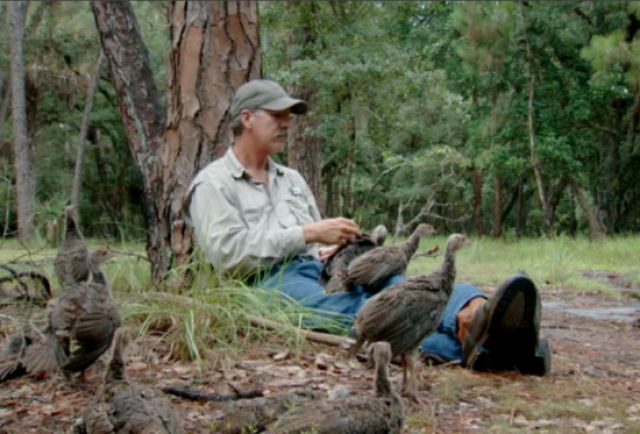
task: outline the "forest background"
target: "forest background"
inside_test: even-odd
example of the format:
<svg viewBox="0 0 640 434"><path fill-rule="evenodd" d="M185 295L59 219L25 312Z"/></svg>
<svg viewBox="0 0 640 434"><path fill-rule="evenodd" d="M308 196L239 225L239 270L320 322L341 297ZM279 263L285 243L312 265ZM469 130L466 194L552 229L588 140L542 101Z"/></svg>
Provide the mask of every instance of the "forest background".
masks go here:
<svg viewBox="0 0 640 434"><path fill-rule="evenodd" d="M206 87L209 106L225 111L234 87L253 77L272 78L311 103L312 111L292 130L288 150L279 159L301 171L316 194L323 216L352 215L365 229L384 222L397 236L408 233L419 220L431 221L444 233L455 231L503 237L566 233L598 237L637 232L640 227L640 148L637 137L640 100L640 4L633 2L134 2L117 10L100 3L43 1L0 3L0 178L1 228L3 238L44 239L56 244L60 216L71 195L77 156L84 162L79 206L85 235L147 241L154 277L160 277L175 260L175 251L190 249L190 241L177 213L185 184L198 170L224 151L230 140L223 121L209 125L204 104L194 106L206 84L199 72L188 75L189 35L195 24L206 30L210 53L232 36L235 22L247 38L233 41L224 61L193 66L223 72L229 79L225 88ZM182 178L160 204L142 145L155 142L146 130L136 138L132 120L122 116L128 106L120 72L128 66L141 74L133 87L156 90L159 99L152 102L157 124L169 132L189 110L196 126L219 129L208 138L216 143L198 154L184 174L179 163L182 154L161 159L167 172L179 172ZM21 26L26 134L17 133L15 90L11 72L16 62L16 28ZM142 38L126 44L109 39L127 33L108 26L119 13ZM20 192L26 179L33 183L31 224L19 210ZM25 144L33 165L26 177L18 171ZM195 76L197 83L189 101L185 100L185 83ZM137 44L139 61L119 64ZM181 84L181 104L175 105L176 81ZM157 251L172 248L173 260ZM86 153L78 154L79 144L86 141ZM171 134L165 132L164 143L171 144ZM229 64L242 63L235 72ZM168 175L159 173L160 185ZM90 89L95 75L95 95Z"/></svg>

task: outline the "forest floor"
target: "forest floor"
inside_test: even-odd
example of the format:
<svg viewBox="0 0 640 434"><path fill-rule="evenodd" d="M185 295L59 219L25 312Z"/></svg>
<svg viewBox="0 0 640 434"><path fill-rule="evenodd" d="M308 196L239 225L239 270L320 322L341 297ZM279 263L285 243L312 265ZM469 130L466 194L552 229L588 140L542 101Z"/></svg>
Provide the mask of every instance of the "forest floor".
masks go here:
<svg viewBox="0 0 640 434"><path fill-rule="evenodd" d="M589 278L606 280L615 291L613 296L596 293L587 293L544 285L541 290L543 304L541 336L549 339L553 354L551 374L543 377L526 376L515 373L477 373L455 366L421 367L420 404L406 402L405 433L501 432L640 432L640 284L627 281L624 276L603 272L586 272ZM305 345L298 354L289 353L277 337L241 355L228 368L214 368L198 371L195 364L145 357L153 350L154 340L150 337L138 339L130 349L127 367L129 378L140 383L157 387L169 385L193 388L209 392L230 393L229 383L242 391L259 390L268 395L302 389L324 392L339 386L347 386L353 394L370 394L372 389L373 373L357 360L347 358L342 350L318 344ZM67 433L75 420L92 399L101 382L104 363L103 359L88 370L84 385L72 384L57 376L43 380L20 378L7 381L0 387L0 433ZM217 413L216 404L187 401L171 397L183 419L186 432L210 432L211 421ZM393 384L398 390L401 380L401 367L393 365L391 371Z"/></svg>

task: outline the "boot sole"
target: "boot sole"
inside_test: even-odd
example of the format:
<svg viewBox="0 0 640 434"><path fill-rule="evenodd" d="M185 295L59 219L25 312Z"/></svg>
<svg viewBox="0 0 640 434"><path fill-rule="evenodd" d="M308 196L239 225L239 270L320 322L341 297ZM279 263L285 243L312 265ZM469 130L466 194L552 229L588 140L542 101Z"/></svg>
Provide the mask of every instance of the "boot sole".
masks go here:
<svg viewBox="0 0 640 434"><path fill-rule="evenodd" d="M536 288L532 281L526 276L519 275L506 282L502 295L498 301L490 318L489 325L476 346L475 353L471 356L468 366L479 371L518 369L518 365L525 368L535 356L538 338L535 323L536 310L538 303L538 297Z"/></svg>

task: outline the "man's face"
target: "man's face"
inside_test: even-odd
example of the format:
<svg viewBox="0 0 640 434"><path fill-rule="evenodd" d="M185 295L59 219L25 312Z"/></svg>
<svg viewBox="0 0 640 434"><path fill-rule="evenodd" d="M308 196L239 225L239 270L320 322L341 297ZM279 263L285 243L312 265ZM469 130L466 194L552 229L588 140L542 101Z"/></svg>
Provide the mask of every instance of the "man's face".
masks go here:
<svg viewBox="0 0 640 434"><path fill-rule="evenodd" d="M279 152L283 150L288 130L292 121L292 115L289 108L283 111L274 111L259 109L252 113L251 126L251 130L258 146L272 154Z"/></svg>

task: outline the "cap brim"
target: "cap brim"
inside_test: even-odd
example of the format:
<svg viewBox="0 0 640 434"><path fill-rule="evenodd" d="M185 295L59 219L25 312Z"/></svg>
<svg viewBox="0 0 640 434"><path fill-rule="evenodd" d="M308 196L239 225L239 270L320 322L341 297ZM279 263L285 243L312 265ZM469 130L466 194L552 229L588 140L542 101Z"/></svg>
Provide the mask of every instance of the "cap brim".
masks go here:
<svg viewBox="0 0 640 434"><path fill-rule="evenodd" d="M283 96L260 107L260 108L268 110L277 111L282 111L288 109L290 109L292 113L297 114L304 114L308 112L308 105L306 101L299 99L292 98L287 96Z"/></svg>

